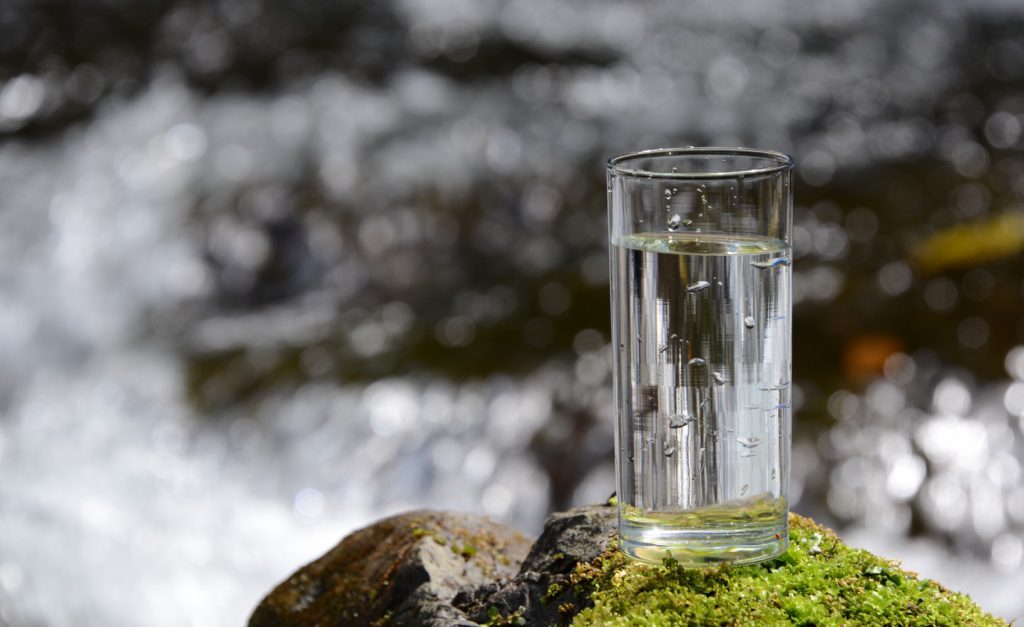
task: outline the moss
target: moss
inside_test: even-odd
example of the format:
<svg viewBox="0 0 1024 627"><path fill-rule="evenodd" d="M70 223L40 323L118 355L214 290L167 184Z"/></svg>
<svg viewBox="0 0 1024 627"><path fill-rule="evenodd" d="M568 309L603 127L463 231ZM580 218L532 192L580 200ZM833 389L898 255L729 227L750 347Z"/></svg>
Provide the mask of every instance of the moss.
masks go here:
<svg viewBox="0 0 1024 627"><path fill-rule="evenodd" d="M468 560L472 558L477 554L478 550L476 546L472 544L467 543L460 546L453 544L451 548L457 554Z"/></svg>
<svg viewBox="0 0 1024 627"><path fill-rule="evenodd" d="M484 627L493 627L509 625L526 625L526 620L523 615L525 611L525 607L521 606L518 609L507 616L502 616L497 607L493 606L487 609L488 621L481 626Z"/></svg>
<svg viewBox="0 0 1024 627"><path fill-rule="evenodd" d="M435 543L441 546L445 546L447 544L447 540L438 530L421 527L415 527L412 531L412 535L414 538L429 537L433 539Z"/></svg>
<svg viewBox="0 0 1024 627"><path fill-rule="evenodd" d="M833 533L797 515L790 515L790 548L777 559L751 566L687 569L669 560L660 568L633 562L613 546L592 563L579 565L571 578L576 589L588 592L594 605L575 615L573 625L681 625L704 624L727 625L769 624L826 625L1006 625L1003 621L985 613L965 596L948 591L933 581L924 580L873 554L844 545Z"/></svg>
<svg viewBox="0 0 1024 627"><path fill-rule="evenodd" d="M541 598L542 603L546 604L558 596L564 590L561 584L557 582L554 583L550 584L544 595Z"/></svg>

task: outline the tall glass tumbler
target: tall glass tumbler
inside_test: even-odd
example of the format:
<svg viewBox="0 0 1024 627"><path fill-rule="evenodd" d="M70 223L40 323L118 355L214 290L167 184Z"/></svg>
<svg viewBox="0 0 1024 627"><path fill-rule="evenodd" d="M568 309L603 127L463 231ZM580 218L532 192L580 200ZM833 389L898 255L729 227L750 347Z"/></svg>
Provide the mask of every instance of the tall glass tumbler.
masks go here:
<svg viewBox="0 0 1024 627"><path fill-rule="evenodd" d="M788 544L787 499L790 447L792 157L778 152L740 148L687 148L645 151L612 158L607 166L616 417L616 461L621 550L638 560L659 563L668 556L686 565L756 562L782 553Z"/></svg>

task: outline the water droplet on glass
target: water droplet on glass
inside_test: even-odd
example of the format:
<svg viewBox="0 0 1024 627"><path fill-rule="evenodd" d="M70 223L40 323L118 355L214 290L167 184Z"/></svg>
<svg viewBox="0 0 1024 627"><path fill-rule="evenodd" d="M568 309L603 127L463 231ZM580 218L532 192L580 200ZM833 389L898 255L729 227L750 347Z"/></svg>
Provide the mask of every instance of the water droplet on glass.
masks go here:
<svg viewBox="0 0 1024 627"><path fill-rule="evenodd" d="M683 221L683 225L686 226L690 226L694 223L693 222L691 219L687 219Z"/></svg>
<svg viewBox="0 0 1024 627"><path fill-rule="evenodd" d="M673 186L672 191L673 194L678 193L678 188Z"/></svg>
<svg viewBox="0 0 1024 627"><path fill-rule="evenodd" d="M667 200L672 198L673 192L669 189L665 189L664 194L664 195L666 199Z"/></svg>
<svg viewBox="0 0 1024 627"><path fill-rule="evenodd" d="M739 456L739 457L744 458L750 458L755 456L755 453L751 450L744 450Z"/></svg>
<svg viewBox="0 0 1024 627"><path fill-rule="evenodd" d="M667 225L670 230L677 230L680 226L682 221L681 217L677 214L675 214L668 221Z"/></svg>
<svg viewBox="0 0 1024 627"><path fill-rule="evenodd" d="M678 334L674 333L670 335L670 339L673 340L678 340Z"/></svg>
<svg viewBox="0 0 1024 627"><path fill-rule="evenodd" d="M776 469L773 468L771 471L771 479L775 479L777 475L777 473Z"/></svg>
<svg viewBox="0 0 1024 627"><path fill-rule="evenodd" d="M742 438L737 438L737 443L746 448L751 449L755 448L760 445L761 439L757 437L744 438L740 437Z"/></svg>
<svg viewBox="0 0 1024 627"><path fill-rule="evenodd" d="M676 166L672 166L671 171L674 173L678 172L678 167Z"/></svg>
<svg viewBox="0 0 1024 627"><path fill-rule="evenodd" d="M688 365L692 367L700 367L705 365L705 360L698 357L694 357L688 361Z"/></svg>
<svg viewBox="0 0 1024 627"><path fill-rule="evenodd" d="M746 316L748 317L745 317L743 322L744 322L745 327L749 329L754 327L755 323L754 318L750 316Z"/></svg>
<svg viewBox="0 0 1024 627"><path fill-rule="evenodd" d="M667 458L668 457L672 456L675 452L676 448L672 445L666 445L665 449L664 450L664 454Z"/></svg>
<svg viewBox="0 0 1024 627"><path fill-rule="evenodd" d="M752 265L760 269L766 269L778 266L789 265L790 261L788 257L781 257L768 261L763 261L751 262Z"/></svg>
<svg viewBox="0 0 1024 627"><path fill-rule="evenodd" d="M749 489L749 485L748 484L744 484L741 488L740 493L741 496L745 495Z"/></svg>
<svg viewBox="0 0 1024 627"><path fill-rule="evenodd" d="M664 345L659 349L659 353L663 354L664 353L668 350L669 346L668 345Z"/></svg>
<svg viewBox="0 0 1024 627"><path fill-rule="evenodd" d="M715 383L719 385L723 385L726 381L725 376L718 372L712 372L711 376Z"/></svg>
<svg viewBox="0 0 1024 627"><path fill-rule="evenodd" d="M709 282L701 280L696 282L692 284L686 288L687 292L692 293L700 291L706 289L710 284Z"/></svg>
<svg viewBox="0 0 1024 627"><path fill-rule="evenodd" d="M678 429L695 422L695 419L685 412L669 416L669 427L672 429Z"/></svg>
<svg viewBox="0 0 1024 627"><path fill-rule="evenodd" d="M628 461L633 462L635 458L634 454L633 453L629 453L627 456Z"/></svg>

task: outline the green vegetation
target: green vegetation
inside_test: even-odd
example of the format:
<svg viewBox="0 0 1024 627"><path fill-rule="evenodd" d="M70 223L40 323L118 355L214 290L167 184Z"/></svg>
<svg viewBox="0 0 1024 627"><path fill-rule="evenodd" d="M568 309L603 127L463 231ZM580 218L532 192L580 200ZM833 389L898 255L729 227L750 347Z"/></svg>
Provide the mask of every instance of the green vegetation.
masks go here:
<svg viewBox="0 0 1024 627"><path fill-rule="evenodd" d="M1003 621L985 613L965 596L947 590L870 553L845 546L832 532L798 515L790 515L790 548L776 559L753 566L686 569L669 560L661 567L635 563L612 547L593 563L579 566L572 578L578 589L589 589L594 605L575 616L573 625L780 625L1006 625Z"/></svg>
<svg viewBox="0 0 1024 627"><path fill-rule="evenodd" d="M465 559L470 559L476 555L478 551L477 547L475 545L466 543L460 547L452 546L452 550Z"/></svg>
<svg viewBox="0 0 1024 627"><path fill-rule="evenodd" d="M502 616L500 612L497 608L493 606L487 609L488 621L483 623L483 627L495 627L509 625L526 625L527 622L523 615L525 608L521 606L509 616Z"/></svg>
<svg viewBox="0 0 1024 627"><path fill-rule="evenodd" d="M439 531L422 527L417 527L413 529L412 534L414 538L420 538L426 536L430 537L439 545L444 546L447 544L447 540Z"/></svg>

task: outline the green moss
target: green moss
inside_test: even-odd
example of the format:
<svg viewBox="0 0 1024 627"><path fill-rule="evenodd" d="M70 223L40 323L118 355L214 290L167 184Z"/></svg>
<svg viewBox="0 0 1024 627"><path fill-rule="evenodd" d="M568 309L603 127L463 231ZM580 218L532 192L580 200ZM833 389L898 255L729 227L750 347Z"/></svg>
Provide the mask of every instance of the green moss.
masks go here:
<svg viewBox="0 0 1024 627"><path fill-rule="evenodd" d="M467 543L460 546L453 544L451 548L453 551L467 560L471 559L477 554L478 550L476 546L472 544Z"/></svg>
<svg viewBox="0 0 1024 627"><path fill-rule="evenodd" d="M433 539L435 543L441 546L445 546L447 544L447 540L438 530L421 527L415 527L412 531L413 538L419 538L427 536Z"/></svg>
<svg viewBox="0 0 1024 627"><path fill-rule="evenodd" d="M965 596L948 591L932 581L925 580L867 552L845 546L832 532L796 515L790 515L790 548L777 559L753 566L686 569L668 559L662 567L648 566L634 562L613 547L592 563L578 566L571 579L577 590L588 590L594 605L575 616L573 625L746 625L751 624L850 625L1006 625L1003 621L985 613Z"/></svg>
<svg viewBox="0 0 1024 627"><path fill-rule="evenodd" d="M557 582L550 584L550 585L543 596L541 598L542 603L546 604L559 595L563 590L563 588L561 584Z"/></svg>
<svg viewBox="0 0 1024 627"><path fill-rule="evenodd" d="M525 608L521 606L518 609L507 616L502 616L497 607L493 606L487 609L488 621L482 624L482 627L493 627L511 625L526 625L526 620L523 616Z"/></svg>

